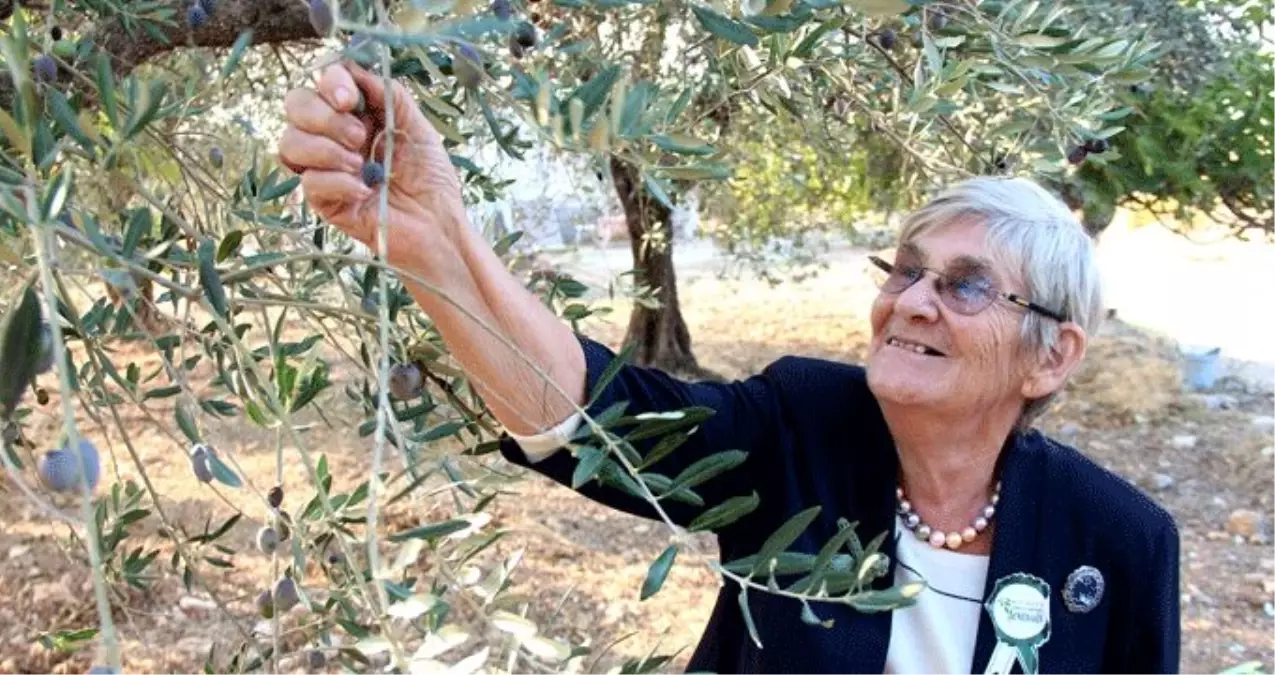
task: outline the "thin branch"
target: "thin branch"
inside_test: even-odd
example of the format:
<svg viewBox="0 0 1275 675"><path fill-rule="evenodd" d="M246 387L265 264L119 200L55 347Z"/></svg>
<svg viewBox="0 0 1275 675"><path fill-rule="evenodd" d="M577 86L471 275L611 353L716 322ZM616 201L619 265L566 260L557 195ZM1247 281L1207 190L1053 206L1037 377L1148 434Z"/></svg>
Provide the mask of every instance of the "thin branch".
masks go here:
<svg viewBox="0 0 1275 675"><path fill-rule="evenodd" d="M1219 197L1228 210L1240 223L1235 228L1237 234L1250 229L1255 229L1269 234L1275 231L1275 223L1269 216L1261 220L1245 212L1246 206L1240 202L1236 195L1226 192L1220 192Z"/></svg>

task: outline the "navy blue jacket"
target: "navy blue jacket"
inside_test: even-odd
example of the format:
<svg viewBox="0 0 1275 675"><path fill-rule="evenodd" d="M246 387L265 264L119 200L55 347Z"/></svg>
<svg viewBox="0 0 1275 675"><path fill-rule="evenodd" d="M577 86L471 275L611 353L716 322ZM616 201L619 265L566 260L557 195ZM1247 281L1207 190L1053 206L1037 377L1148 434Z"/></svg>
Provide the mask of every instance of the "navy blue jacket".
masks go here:
<svg viewBox="0 0 1275 675"><path fill-rule="evenodd" d="M815 554L838 530L838 517L857 523L863 541L894 529L898 464L892 439L861 367L818 359L787 356L770 363L759 375L731 383L686 383L657 370L625 365L588 412L595 416L618 401L629 401L626 415L704 405L716 411L685 444L650 469L668 477L711 453L737 448L749 453L745 463L695 488L706 504L700 508L662 499L671 518L681 525L729 497L757 492L761 500L757 511L716 532L723 562L757 553L767 537L791 516L814 505L823 506L819 516L790 550ZM1040 672L1169 673L1179 669L1179 536L1170 516L1137 489L1075 451L1031 429L1011 436L1000 459L1003 484L985 592L989 594L996 580L1014 572L1028 572L1050 584L1052 635L1039 651ZM838 603L812 603L821 619L836 619L832 629L801 622L799 601L750 590L750 604L763 649L751 642L738 605L738 586L729 580L719 595L703 637L690 662L689 671L736 672L883 673L891 628L891 612L862 613ZM1069 612L1061 597L1068 574L1084 564L1100 570L1106 587L1098 606L1087 613ZM565 449L533 465L507 435L500 443L504 457L569 487L577 460ZM593 480L578 491L593 500L633 515L657 517L646 502ZM589 392L616 354L598 343L578 335L586 354ZM982 611L971 673L983 673L996 641L988 612ZM893 584L895 537L887 536L881 551L891 558L891 570L875 586L883 589ZM650 442L636 441L634 447L645 454Z"/></svg>

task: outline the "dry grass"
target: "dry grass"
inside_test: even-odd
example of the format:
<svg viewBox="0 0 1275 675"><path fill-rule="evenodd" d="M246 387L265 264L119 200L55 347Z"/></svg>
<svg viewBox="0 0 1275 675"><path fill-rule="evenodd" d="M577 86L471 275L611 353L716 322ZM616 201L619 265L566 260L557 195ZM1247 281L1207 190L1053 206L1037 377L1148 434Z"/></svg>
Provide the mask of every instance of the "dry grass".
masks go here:
<svg viewBox="0 0 1275 675"><path fill-rule="evenodd" d="M1154 419L1171 413L1180 398L1182 374L1175 348L1166 341L1145 335L1136 335L1118 328L1108 331L1091 342L1082 365L1073 376L1058 404L1063 414L1082 420L1089 427L1113 428L1130 424L1140 419Z"/></svg>

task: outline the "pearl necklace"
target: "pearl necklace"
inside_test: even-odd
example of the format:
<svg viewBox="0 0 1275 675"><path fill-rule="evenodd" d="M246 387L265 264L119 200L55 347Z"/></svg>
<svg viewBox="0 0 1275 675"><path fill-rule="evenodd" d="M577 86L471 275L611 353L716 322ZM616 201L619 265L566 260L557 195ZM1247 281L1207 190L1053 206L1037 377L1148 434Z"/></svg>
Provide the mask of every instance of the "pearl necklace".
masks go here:
<svg viewBox="0 0 1275 675"><path fill-rule="evenodd" d="M926 541L934 548L947 548L955 550L972 541L987 528L996 511L1002 483L998 480L987 505L982 508L980 516L974 519L971 525L958 532L945 533L923 523L920 517L913 509L911 503L906 499L902 486L896 489L899 515L908 529L913 530L918 539Z"/></svg>

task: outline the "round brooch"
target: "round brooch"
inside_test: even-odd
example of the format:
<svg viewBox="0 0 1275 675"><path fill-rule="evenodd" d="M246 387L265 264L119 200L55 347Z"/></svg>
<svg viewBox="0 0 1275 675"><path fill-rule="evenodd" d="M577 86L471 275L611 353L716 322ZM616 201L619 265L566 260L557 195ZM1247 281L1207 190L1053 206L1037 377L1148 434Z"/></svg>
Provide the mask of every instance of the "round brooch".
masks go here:
<svg viewBox="0 0 1275 675"><path fill-rule="evenodd" d="M1062 592L1063 601L1068 610L1077 613L1087 613L1093 610L1101 601L1105 587L1105 582L1101 572L1092 566L1085 565L1076 569L1068 576Z"/></svg>

